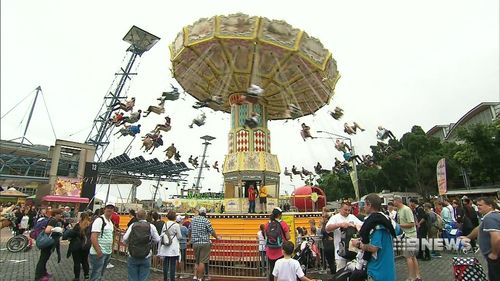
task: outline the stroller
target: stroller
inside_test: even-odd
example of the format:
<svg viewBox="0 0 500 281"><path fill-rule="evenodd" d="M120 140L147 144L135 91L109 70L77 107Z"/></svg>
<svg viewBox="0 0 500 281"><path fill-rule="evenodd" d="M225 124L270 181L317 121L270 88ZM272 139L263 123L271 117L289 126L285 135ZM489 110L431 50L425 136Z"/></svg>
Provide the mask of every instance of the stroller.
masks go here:
<svg viewBox="0 0 500 281"><path fill-rule="evenodd" d="M313 244L315 243L313 239L309 237L308 237L298 244L295 250L295 255L292 257L299 262L304 273L304 274L308 274L307 273L308 268L312 268L313 267L315 262L315 258L314 254L312 250Z"/></svg>
<svg viewBox="0 0 500 281"><path fill-rule="evenodd" d="M455 222L451 222L446 224L442 232L442 238L446 240L445 245L446 249L452 251L459 251L457 252L468 250L463 246L465 246L458 238L463 235L461 230L460 230Z"/></svg>

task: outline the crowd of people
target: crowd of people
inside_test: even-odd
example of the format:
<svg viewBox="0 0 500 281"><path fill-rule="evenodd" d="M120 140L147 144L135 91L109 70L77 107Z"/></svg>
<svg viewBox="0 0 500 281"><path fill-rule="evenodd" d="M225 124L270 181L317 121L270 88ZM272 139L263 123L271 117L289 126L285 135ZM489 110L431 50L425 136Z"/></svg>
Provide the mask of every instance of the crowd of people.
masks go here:
<svg viewBox="0 0 500 281"><path fill-rule="evenodd" d="M499 280L498 258L500 241L500 214L497 203L492 198L479 198L476 202L466 197L451 200L445 199L433 202L422 202L412 198L406 202L398 196L386 204L376 193L365 196L362 209L355 215L349 201L342 201L339 209L334 212L324 208L318 226L314 220L310 220L309 228L299 227L292 229L282 218L283 211L279 208L272 209L268 223L260 225L257 235L261 274L268 274L269 280L292 280L290 276L295 276L301 280L310 280L305 275L309 264L304 265L300 256L305 254L303 246L309 247L313 266L326 266L333 277L348 274L352 280L365 280L368 276L372 280L396 280L394 239L421 239L442 237L447 227L456 227L461 240L468 242L475 248L475 240L479 237L478 248L488 264L489 280ZM157 212L130 211L130 220L125 230L120 229L120 218L113 203L108 203L105 207L94 212L81 212L77 218L76 212L67 206L58 208L47 207L41 208L17 206L13 209L16 219L15 232L21 233L28 229L45 239L35 238L40 249L40 256L35 269L35 280L48 280L51 276L46 267L47 262L55 250L59 262L61 261L60 240L69 240L67 258L72 257L74 264L74 280L80 280L82 270L84 280L100 281L109 265L114 241L119 237L127 246L128 255L127 266L129 280L148 280L152 259L162 259L164 280L178 280L179 270L186 261L186 249L191 245L194 255L194 267L193 280L202 280L208 271L207 267L212 246L211 238L220 239L206 215L207 211L203 206L197 210L197 215L190 219L176 214L172 209L166 214L166 223ZM399 253L407 260L407 280L417 281L422 280L418 260L429 260L440 253L422 249L404 249ZM256 200L259 192L251 186L251 199ZM296 241L291 241L291 231L295 231Z"/></svg>
<svg viewBox="0 0 500 281"><path fill-rule="evenodd" d="M446 237L443 233L455 227L457 241L470 242L474 253L476 247L475 238L480 237L479 250L487 262L489 280L500 280L498 258L500 243L500 214L497 203L492 198L480 198L476 202L466 197L453 200L446 199L433 202L420 202L416 199L411 199L405 204L403 198L395 196L393 201L384 204L382 198L375 194L369 194L364 201L364 207L356 216L352 212L352 205L347 201L342 202L340 208L333 213L325 208L318 228L313 219L310 223L310 228L297 227L295 231L296 237L297 252L301 252L300 245L308 239L314 241L309 244L315 265L322 265L328 267L334 279L349 275L351 280L396 280L394 239L401 241L408 239L420 239ZM283 242L281 248L275 248L267 236L274 232L273 221L277 220L281 225L280 234L282 241L290 241L290 227L281 218L281 209L273 209L269 224L261 225L257 235L261 257L266 256L261 262L262 267L269 266L269 280L289 280L289 274L295 275L302 280L303 274L302 269L289 261L290 253L289 249L294 247ZM419 246L417 249L407 248L397 252L405 258L407 265L407 280L418 281L422 279L418 260L429 260L433 257L440 257L439 252ZM287 273L283 273L282 264L286 264ZM300 256L303 252L296 256L299 261ZM287 277L281 278L280 273ZM301 268L307 268L307 264ZM278 262L283 259L287 261Z"/></svg>

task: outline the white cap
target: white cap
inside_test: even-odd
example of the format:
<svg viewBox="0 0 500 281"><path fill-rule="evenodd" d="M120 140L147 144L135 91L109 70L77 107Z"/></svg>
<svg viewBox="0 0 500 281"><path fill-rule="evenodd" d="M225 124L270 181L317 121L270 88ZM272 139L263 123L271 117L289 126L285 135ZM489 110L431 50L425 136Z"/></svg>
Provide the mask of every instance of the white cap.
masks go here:
<svg viewBox="0 0 500 281"><path fill-rule="evenodd" d="M200 209L198 210L200 214L202 213L206 213L206 208L204 207L200 207L202 208L198 208Z"/></svg>
<svg viewBox="0 0 500 281"><path fill-rule="evenodd" d="M176 221L178 223L180 223L184 218L184 216L178 215L177 214Z"/></svg>

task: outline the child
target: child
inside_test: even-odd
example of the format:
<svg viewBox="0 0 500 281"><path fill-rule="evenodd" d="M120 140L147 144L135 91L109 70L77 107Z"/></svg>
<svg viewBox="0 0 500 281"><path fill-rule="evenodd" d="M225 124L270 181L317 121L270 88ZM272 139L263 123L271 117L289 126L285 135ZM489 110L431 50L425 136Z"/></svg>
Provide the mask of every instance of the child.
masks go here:
<svg viewBox="0 0 500 281"><path fill-rule="evenodd" d="M296 280L298 276L301 281L317 281L314 279L310 279L305 276L298 261L291 258L294 248L294 244L289 241L284 241L282 247L284 258L277 260L274 269L272 273L274 277L274 281L285 281Z"/></svg>

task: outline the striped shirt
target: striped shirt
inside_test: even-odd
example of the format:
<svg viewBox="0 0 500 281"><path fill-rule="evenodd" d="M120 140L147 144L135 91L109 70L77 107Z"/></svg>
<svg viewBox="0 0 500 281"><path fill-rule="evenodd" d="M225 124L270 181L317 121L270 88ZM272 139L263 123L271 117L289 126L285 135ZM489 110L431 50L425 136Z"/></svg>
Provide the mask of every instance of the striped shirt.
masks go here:
<svg viewBox="0 0 500 281"><path fill-rule="evenodd" d="M107 219L103 214L102 219L99 217L97 217L92 224L91 233L98 233L98 243L100 247L103 254L111 254L112 252L113 235L114 227L112 221ZM90 254L96 255L97 253L93 246L92 246L90 250ZM103 219L106 224L101 235Z"/></svg>
<svg viewBox="0 0 500 281"><path fill-rule="evenodd" d="M192 244L206 244L210 243L210 236L213 231L213 228L210 222L206 217L202 216L198 215L200 216L196 216L192 219L191 226L191 240Z"/></svg>

